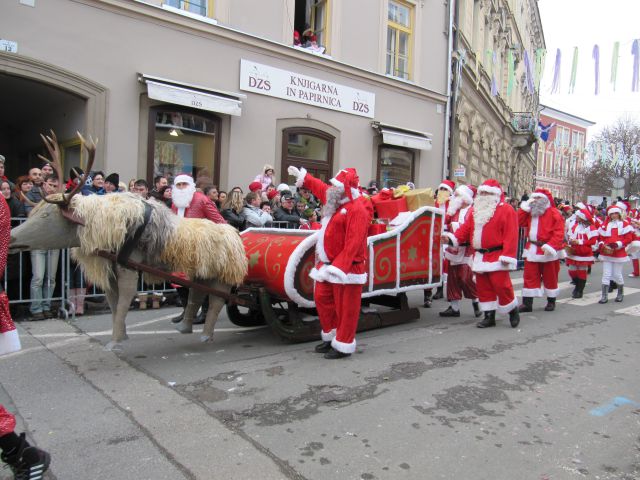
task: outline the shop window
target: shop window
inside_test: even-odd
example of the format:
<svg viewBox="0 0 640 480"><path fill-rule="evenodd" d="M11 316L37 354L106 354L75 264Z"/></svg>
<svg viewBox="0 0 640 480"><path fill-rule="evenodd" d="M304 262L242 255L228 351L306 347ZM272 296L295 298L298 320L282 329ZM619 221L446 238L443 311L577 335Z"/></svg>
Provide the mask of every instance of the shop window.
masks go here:
<svg viewBox="0 0 640 480"><path fill-rule="evenodd" d="M158 175L163 175L170 179L181 173L191 174L198 185L217 184L219 179L219 136L220 122L218 118L213 115L203 115L201 111L197 113L184 109L177 109L162 107L151 108L150 115L147 176L149 180Z"/></svg>
<svg viewBox="0 0 640 480"><path fill-rule="evenodd" d="M188 11L188 12L207 17L213 18L213 0L164 0L164 4L178 9Z"/></svg>
<svg viewBox="0 0 640 480"><path fill-rule="evenodd" d="M386 74L401 78L408 80L410 79L411 55L411 46L413 34L413 7L406 3L396 0L389 0L388 11L387 38L386 67Z"/></svg>
<svg viewBox="0 0 640 480"><path fill-rule="evenodd" d="M377 178L379 186L385 188L394 188L400 185L406 184L408 182L414 182L414 164L415 158L412 150L388 146L384 145L379 148Z"/></svg>
<svg viewBox="0 0 640 480"><path fill-rule="evenodd" d="M295 0L294 27L294 46L304 48L315 53L325 53L327 49L328 34L327 33L329 0Z"/></svg>
<svg viewBox="0 0 640 480"><path fill-rule="evenodd" d="M326 182L332 177L333 152L334 144L334 137L324 132L318 130L307 128L290 128L283 130L282 159L282 172L286 172L289 166L304 167L308 172ZM291 185L295 184L296 179L290 176L287 178L282 177L285 182Z"/></svg>

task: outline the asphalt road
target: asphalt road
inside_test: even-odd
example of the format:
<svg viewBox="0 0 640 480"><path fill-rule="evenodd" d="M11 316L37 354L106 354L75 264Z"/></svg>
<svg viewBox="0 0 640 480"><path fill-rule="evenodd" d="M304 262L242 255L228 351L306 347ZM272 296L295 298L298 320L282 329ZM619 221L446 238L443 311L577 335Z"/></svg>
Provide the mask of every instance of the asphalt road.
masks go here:
<svg viewBox="0 0 640 480"><path fill-rule="evenodd" d="M315 344L285 344L265 328L241 329L220 318L214 344L199 344L197 335L179 335L167 319L179 311L174 308L132 312L128 320L130 339L121 355L102 350L109 337L110 315L78 317L75 322L53 321L20 324L23 351L0 358L0 401L19 415L20 425L38 445L52 452L50 479L363 479L640 479L640 380L637 372L640 356L640 279L627 279L625 302L598 305L601 267L596 266L584 299L572 301L564 267L557 311L543 312L544 301L536 300L533 314L523 315L520 327L512 330L503 316L496 328L477 330L470 303L464 303L461 319L439 319L437 312L446 308L445 301L436 301L432 309L422 309L420 321L358 335L358 352L348 359L329 361L312 352ZM522 288L521 271L513 274L516 289ZM410 304L421 304L421 292L410 295ZM0 470L0 478L7 478L8 472Z"/></svg>

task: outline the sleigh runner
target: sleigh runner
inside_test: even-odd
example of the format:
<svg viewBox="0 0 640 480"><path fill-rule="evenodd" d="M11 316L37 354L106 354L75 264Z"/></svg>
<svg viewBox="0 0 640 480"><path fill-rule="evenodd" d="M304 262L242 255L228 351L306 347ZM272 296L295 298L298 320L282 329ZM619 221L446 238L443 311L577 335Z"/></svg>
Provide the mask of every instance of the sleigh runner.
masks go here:
<svg viewBox="0 0 640 480"><path fill-rule="evenodd" d="M241 233L249 265L244 283L238 290L237 295L244 300L245 308L233 303L227 306L229 317L236 325L249 326L267 323L280 337L293 341L304 341L318 338L320 330L319 322L315 318L313 295L314 281L308 276L315 263L315 245L317 232L303 230L281 229L257 229L251 228ZM419 318L419 310L408 306L406 291L422 290L440 285L442 272L440 239L442 230L443 211L432 207L423 207L407 214L405 222L389 231L368 237L369 262L367 283L363 287L363 309L358 326L359 331L406 322ZM372 304L386 306L392 309L380 310L368 308Z"/></svg>

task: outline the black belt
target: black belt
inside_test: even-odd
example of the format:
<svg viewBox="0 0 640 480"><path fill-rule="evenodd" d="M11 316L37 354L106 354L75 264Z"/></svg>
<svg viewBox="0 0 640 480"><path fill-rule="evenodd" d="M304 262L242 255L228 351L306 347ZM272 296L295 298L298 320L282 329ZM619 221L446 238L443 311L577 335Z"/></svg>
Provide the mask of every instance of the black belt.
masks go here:
<svg viewBox="0 0 640 480"><path fill-rule="evenodd" d="M470 243L468 242L464 242L466 243L461 243L457 246L462 247L466 247L470 246Z"/></svg>
<svg viewBox="0 0 640 480"><path fill-rule="evenodd" d="M495 246L497 247L493 247L485 249L475 249L475 251L480 253L483 254L489 253L501 250L504 248L501 246Z"/></svg>
<svg viewBox="0 0 640 480"><path fill-rule="evenodd" d="M139 225L135 232L131 235L127 234L125 241L117 256L117 262L121 265L125 266L131 254L136 247L144 230L149 222L153 208L146 202L144 202L145 209L143 223Z"/></svg>

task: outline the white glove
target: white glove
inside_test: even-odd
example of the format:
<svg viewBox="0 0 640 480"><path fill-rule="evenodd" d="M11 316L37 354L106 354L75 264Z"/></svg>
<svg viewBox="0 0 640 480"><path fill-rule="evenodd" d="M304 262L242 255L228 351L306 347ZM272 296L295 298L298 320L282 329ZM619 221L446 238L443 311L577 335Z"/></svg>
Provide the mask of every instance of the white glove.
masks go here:
<svg viewBox="0 0 640 480"><path fill-rule="evenodd" d="M298 178L300 174L300 170L297 167L293 166L289 166L287 170L289 174L297 178Z"/></svg>

